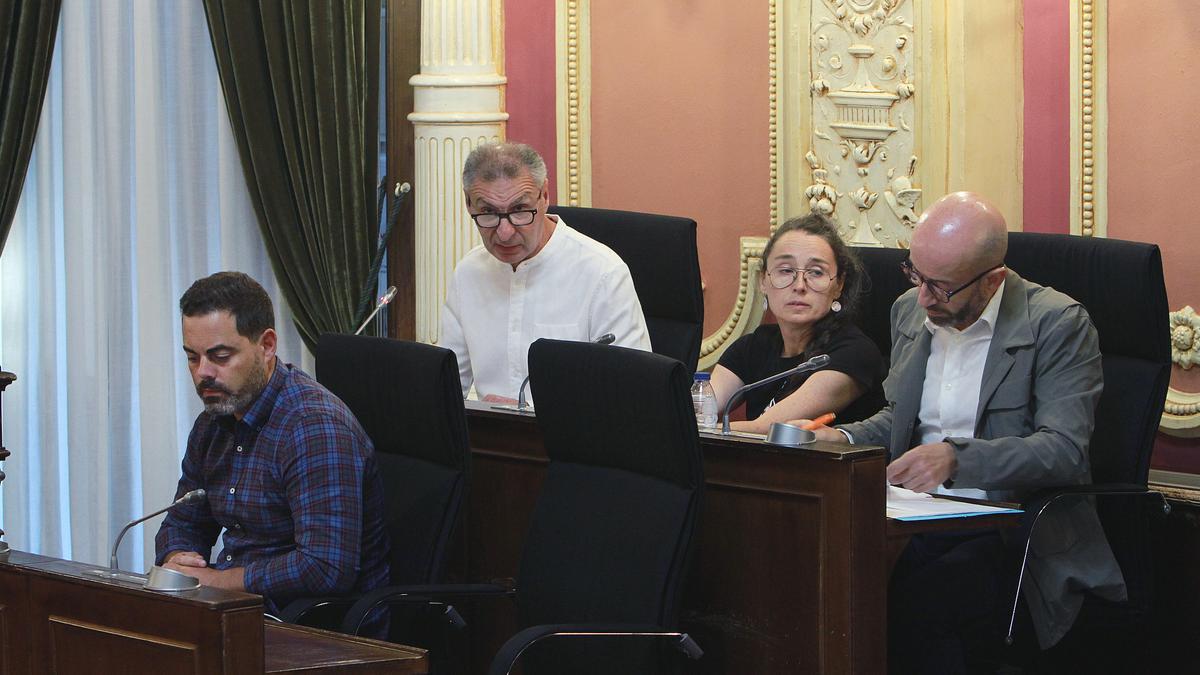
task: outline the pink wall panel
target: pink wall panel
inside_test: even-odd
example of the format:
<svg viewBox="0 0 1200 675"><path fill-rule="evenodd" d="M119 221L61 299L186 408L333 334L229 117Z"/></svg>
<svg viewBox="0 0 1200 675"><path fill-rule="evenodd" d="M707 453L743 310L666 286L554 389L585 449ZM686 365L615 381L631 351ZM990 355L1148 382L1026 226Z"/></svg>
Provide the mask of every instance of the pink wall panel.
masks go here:
<svg viewBox="0 0 1200 675"><path fill-rule="evenodd" d="M593 205L601 207L689 216L698 222L698 241L705 292L706 334L716 330L733 306L739 284L738 238L745 235L765 235L769 229L769 204L767 3L694 0L687 2L648 2L644 0L606 0L592 3L592 113Z"/></svg>
<svg viewBox="0 0 1200 675"><path fill-rule="evenodd" d="M1189 66L1198 52L1196 36L1200 30L1200 3L1184 0L1144 3L1108 2L1109 142L1108 236L1157 243L1162 248L1170 308L1177 311L1185 305L1200 306L1200 278L1195 260L1200 238L1193 195L1200 172L1200 158L1195 151L1196 110L1200 109L1200 91L1190 84ZM1155 468L1200 473L1200 439L1181 439L1160 435L1154 459ZM1200 372L1186 372L1177 368L1171 384L1182 391L1200 391Z"/></svg>
<svg viewBox="0 0 1200 675"><path fill-rule="evenodd" d="M1070 231L1069 211L1070 183L1069 16L1069 4L1063 0L1025 0L1023 9L1024 17L1023 69L1024 89L1023 227L1024 231L1066 233Z"/></svg>
<svg viewBox="0 0 1200 675"><path fill-rule="evenodd" d="M504 6L505 70L508 81L506 88L506 109L510 116L507 128L507 139L530 144L541 153L547 165L551 203L556 202L556 62L555 39L555 0L506 0Z"/></svg>

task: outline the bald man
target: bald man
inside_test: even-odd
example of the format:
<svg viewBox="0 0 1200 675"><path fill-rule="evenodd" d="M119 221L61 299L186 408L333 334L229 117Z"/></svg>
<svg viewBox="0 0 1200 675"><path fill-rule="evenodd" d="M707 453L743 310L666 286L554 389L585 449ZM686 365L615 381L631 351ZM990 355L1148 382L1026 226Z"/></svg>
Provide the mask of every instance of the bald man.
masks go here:
<svg viewBox="0 0 1200 675"><path fill-rule="evenodd" d="M892 362L884 387L888 406L867 420L838 428L853 442L887 446L890 451L887 482L913 490L1017 502L1039 488L1091 482L1087 448L1103 383L1097 334L1085 309L1071 297L1025 280L1004 266L1008 233L1002 214L976 193L953 193L942 198L924 212L915 229L903 270L914 286L892 305ZM1001 645L1017 577L1012 555L998 532L915 536L895 567L889 590L889 658L893 672L965 672L981 653ZM1075 620L1085 588L1110 599L1124 599L1125 585L1091 505L1081 500L1047 512L1036 529L1023 597L1042 648L1055 644ZM825 429L821 436L837 441L839 431Z"/></svg>

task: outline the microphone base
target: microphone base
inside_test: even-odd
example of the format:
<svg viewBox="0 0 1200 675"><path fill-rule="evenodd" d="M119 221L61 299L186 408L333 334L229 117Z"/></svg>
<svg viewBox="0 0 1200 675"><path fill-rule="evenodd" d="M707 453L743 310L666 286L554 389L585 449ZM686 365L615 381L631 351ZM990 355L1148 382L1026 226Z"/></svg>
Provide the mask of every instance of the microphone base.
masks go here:
<svg viewBox="0 0 1200 675"><path fill-rule="evenodd" d="M527 404L523 409L513 404L505 404L503 405L495 405L491 406L492 409L518 413L518 414L530 416L536 416L533 404Z"/></svg>
<svg viewBox="0 0 1200 675"><path fill-rule="evenodd" d="M148 590L164 592L180 592L198 589L201 583L194 577L160 566L153 566L150 572L145 587Z"/></svg>

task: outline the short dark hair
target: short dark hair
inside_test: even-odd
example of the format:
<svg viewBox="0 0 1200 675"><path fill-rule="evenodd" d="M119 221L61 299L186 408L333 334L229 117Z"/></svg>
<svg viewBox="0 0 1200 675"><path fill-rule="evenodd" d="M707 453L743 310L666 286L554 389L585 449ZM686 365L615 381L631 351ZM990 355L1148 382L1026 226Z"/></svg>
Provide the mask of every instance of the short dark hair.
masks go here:
<svg viewBox="0 0 1200 675"><path fill-rule="evenodd" d="M179 305L182 315L186 317L196 317L219 311L228 312L234 317L238 334L251 340L257 340L266 329L274 328L273 306L269 296L260 284L248 275L233 271L224 271L196 280L181 297Z"/></svg>
<svg viewBox="0 0 1200 675"><path fill-rule="evenodd" d="M813 338L805 352L806 356L821 354L833 336L845 325L853 321L867 280L861 261L839 235L836 223L827 216L814 211L806 215L788 220L777 228L764 248L762 259L763 271L765 275L770 253L780 238L787 233L797 231L820 237L831 247L837 268L837 275L842 281L841 295L837 299L843 308L838 312L831 312L817 321L813 327Z"/></svg>
<svg viewBox="0 0 1200 675"><path fill-rule="evenodd" d="M543 159L535 149L527 144L512 142L482 144L470 152L464 164L462 183L464 191L468 191L478 183L489 183L503 178L514 179L526 170L539 188L544 185L547 177L547 169Z"/></svg>

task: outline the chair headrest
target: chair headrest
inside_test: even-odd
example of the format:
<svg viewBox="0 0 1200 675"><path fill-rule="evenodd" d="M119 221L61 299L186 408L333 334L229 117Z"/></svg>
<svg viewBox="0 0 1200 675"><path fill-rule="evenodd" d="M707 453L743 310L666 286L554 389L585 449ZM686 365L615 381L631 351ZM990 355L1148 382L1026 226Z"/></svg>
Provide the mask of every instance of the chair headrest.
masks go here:
<svg viewBox="0 0 1200 675"><path fill-rule="evenodd" d="M1169 314L1160 251L1157 245L1112 239L1055 234L1013 232L1009 234L1008 266L1026 279L1053 288L1074 298L1087 308L1099 335L1101 352L1145 359L1152 362L1170 363Z"/></svg>
<svg viewBox="0 0 1200 675"><path fill-rule="evenodd" d="M703 299L700 293L700 272L696 241L696 222L689 218L615 210L560 206L554 206L549 209L551 213L561 215L570 227L611 248L628 265L645 315L699 323L703 321Z"/></svg>
<svg viewBox="0 0 1200 675"><path fill-rule="evenodd" d="M551 460L622 469L667 480L688 488L699 487L701 474L698 432L690 392L691 377L680 362L657 354L619 347L539 338L529 349L530 388L534 396L538 422L544 433L546 451Z"/></svg>
<svg viewBox="0 0 1200 675"><path fill-rule="evenodd" d="M321 336L316 349L316 379L341 399L357 417L379 453L397 453L461 469L466 465L468 451L464 409L456 357L452 351L427 344L382 338L329 333Z"/></svg>

